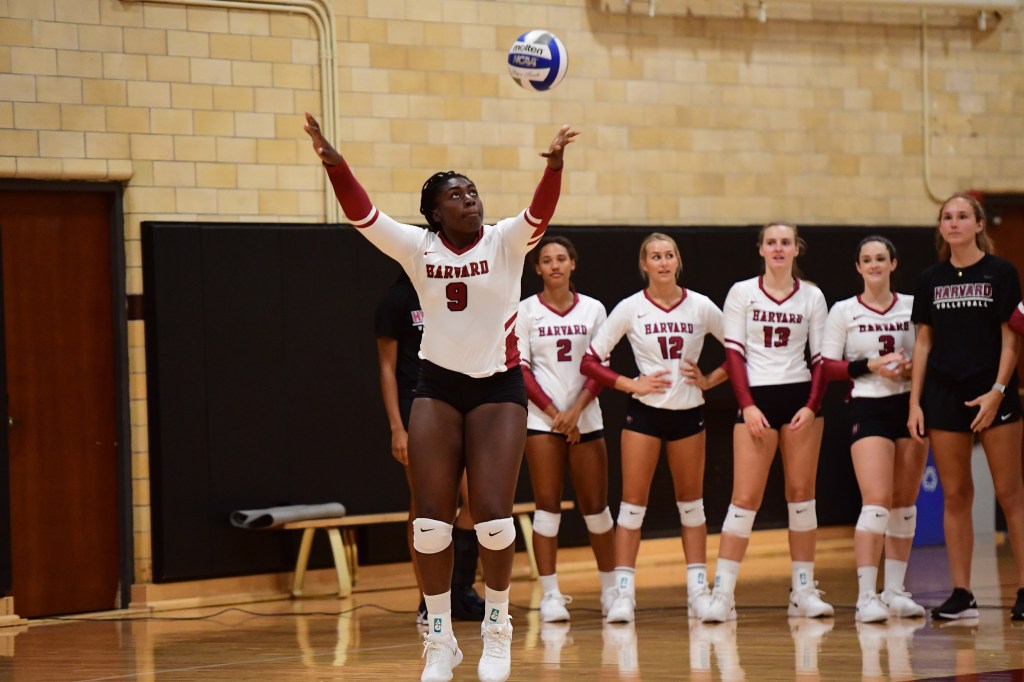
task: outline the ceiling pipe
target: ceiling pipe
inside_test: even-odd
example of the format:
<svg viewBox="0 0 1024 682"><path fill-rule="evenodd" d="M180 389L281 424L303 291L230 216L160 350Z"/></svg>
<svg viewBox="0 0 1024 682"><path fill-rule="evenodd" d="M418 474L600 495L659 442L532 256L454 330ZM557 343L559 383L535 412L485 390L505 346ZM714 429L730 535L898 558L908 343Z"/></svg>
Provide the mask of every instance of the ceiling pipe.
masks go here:
<svg viewBox="0 0 1024 682"><path fill-rule="evenodd" d="M322 126L326 139L334 141L337 136L337 100L335 47L337 43L337 30L334 15L327 0L122 0L137 3L147 2L173 5L298 14L308 17L315 27L320 47L321 112ZM338 222L340 217L339 208L329 184L325 182L324 205L327 222Z"/></svg>

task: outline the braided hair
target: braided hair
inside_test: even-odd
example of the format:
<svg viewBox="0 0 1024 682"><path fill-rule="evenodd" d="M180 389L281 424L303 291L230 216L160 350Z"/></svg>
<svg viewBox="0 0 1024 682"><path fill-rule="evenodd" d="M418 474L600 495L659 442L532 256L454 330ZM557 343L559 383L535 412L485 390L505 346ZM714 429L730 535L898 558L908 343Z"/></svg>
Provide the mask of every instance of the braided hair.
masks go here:
<svg viewBox="0 0 1024 682"><path fill-rule="evenodd" d="M430 231L439 232L442 226L433 217L433 211L436 205L437 194L443 185L452 178L461 178L472 184L471 180L464 175L453 170L442 172L437 172L427 179L423 185L421 191L420 213L425 217Z"/></svg>

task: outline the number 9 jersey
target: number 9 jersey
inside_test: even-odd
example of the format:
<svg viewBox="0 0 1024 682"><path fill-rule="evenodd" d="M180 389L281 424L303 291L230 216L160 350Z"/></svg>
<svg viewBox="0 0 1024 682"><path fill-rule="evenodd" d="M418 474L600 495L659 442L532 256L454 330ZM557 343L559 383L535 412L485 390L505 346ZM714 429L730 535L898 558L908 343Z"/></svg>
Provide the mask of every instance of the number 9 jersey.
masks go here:
<svg viewBox="0 0 1024 682"><path fill-rule="evenodd" d="M821 344L828 311L824 296L818 287L803 280L795 279L794 289L788 297L778 301L763 289L760 277L738 282L731 287L723 307L725 342L726 348L740 353L744 357L749 386L781 385L811 381L811 374L805 355L805 348L810 351L812 366L821 360Z"/></svg>
<svg viewBox="0 0 1024 682"><path fill-rule="evenodd" d="M602 362L607 362L610 353L623 336L627 336L633 352L636 364L641 374L650 375L667 369L671 387L665 392L633 397L651 407L672 410L692 409L704 404L703 392L696 386L686 383L679 370L684 360L695 362L699 359L706 335L710 334L721 342L723 338L722 311L705 295L684 288L682 299L673 308L665 309L650 299L645 291L641 291L621 301L614 309L591 343L590 352Z"/></svg>
<svg viewBox="0 0 1024 682"><path fill-rule="evenodd" d="M909 358L913 353L916 336L916 331L911 319L914 297L895 293L894 300L887 310L879 311L868 306L857 296L837 302L828 315L822 347L822 356L830 360L845 360L852 361L876 358L903 349L905 357ZM889 379L873 372L854 378L851 396L855 398L884 397L905 393L910 390L910 379Z"/></svg>

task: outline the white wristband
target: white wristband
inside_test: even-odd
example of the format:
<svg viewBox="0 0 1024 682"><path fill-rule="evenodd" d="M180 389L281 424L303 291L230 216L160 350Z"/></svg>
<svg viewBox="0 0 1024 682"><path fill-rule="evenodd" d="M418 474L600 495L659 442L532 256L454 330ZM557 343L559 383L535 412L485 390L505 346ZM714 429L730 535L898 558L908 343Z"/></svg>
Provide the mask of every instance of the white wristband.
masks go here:
<svg viewBox="0 0 1024 682"><path fill-rule="evenodd" d="M997 390L1001 394L1005 394L1006 387L1003 383L995 382L992 387L992 389Z"/></svg>

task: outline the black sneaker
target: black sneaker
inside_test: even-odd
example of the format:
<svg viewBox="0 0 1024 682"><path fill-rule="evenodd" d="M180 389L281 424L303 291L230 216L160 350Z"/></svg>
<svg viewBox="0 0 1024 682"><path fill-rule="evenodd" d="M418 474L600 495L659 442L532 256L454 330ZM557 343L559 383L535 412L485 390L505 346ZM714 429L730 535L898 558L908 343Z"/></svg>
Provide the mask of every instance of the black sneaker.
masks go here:
<svg viewBox="0 0 1024 682"><path fill-rule="evenodd" d="M428 623L428 614L427 609L425 605L425 600L421 600L417 611L416 622L416 626L426 626Z"/></svg>
<svg viewBox="0 0 1024 682"><path fill-rule="evenodd" d="M465 586L463 587L452 587L451 596L452 618L456 620L481 622L483 620L485 604L483 598L482 600L472 586Z"/></svg>
<svg viewBox="0 0 1024 682"><path fill-rule="evenodd" d="M1011 611L1011 620L1016 621L1024 621L1024 588L1020 588L1017 592L1016 602Z"/></svg>
<svg viewBox="0 0 1024 682"><path fill-rule="evenodd" d="M979 613L975 599L972 593L964 588L956 587L949 598L941 605L931 610L932 618L947 620L968 619L975 619L979 617Z"/></svg>

